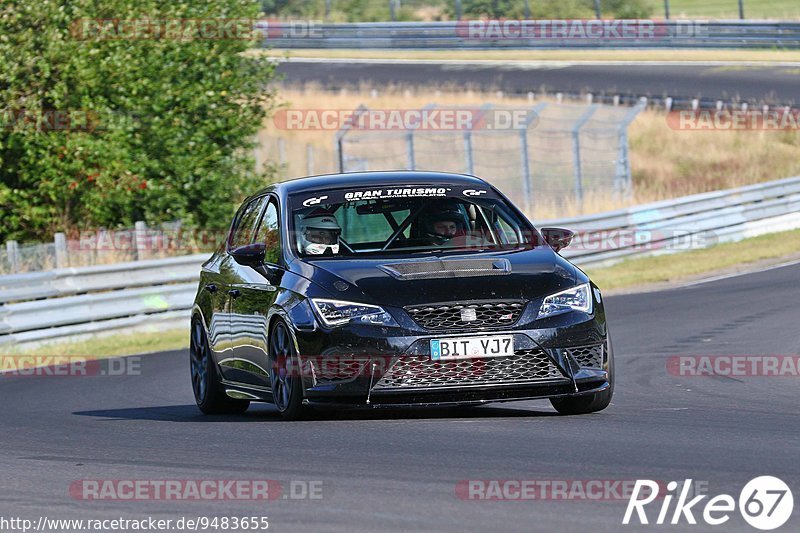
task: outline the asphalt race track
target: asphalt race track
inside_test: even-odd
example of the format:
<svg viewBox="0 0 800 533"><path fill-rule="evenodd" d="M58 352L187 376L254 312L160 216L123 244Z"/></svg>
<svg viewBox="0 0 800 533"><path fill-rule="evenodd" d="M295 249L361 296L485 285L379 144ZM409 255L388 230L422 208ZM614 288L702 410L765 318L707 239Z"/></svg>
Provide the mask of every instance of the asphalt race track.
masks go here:
<svg viewBox="0 0 800 533"><path fill-rule="evenodd" d="M702 98L711 100L764 102L772 104L793 105L798 97L798 65L766 66L679 64L581 64L565 62L533 62L529 65L509 63L486 64L384 63L377 61L322 60L317 61L292 58L290 62L280 64L277 71L284 74L286 82L302 84L314 82L333 89L368 84L378 87L393 85L437 85L479 89L502 90L510 93L525 94L529 91L541 92L544 88L547 92L614 94L656 97Z"/></svg>
<svg viewBox="0 0 800 533"><path fill-rule="evenodd" d="M545 401L457 409L349 412L304 422L284 423L270 406L254 406L243 417L203 417L193 405L186 351L142 357L141 374L118 377L0 377L2 428L0 432L0 516L77 518L231 516L269 516L270 530L283 531L414 531L527 531L648 530L646 526L620 526L627 501L479 501L459 499L455 489L461 479L587 480L701 480L712 494L738 494L747 481L761 475L778 475L792 487L796 502L794 515L782 530L798 530L800 489L798 377L677 377L666 371L669 356L707 354L799 354L798 311L800 266L794 265L664 292L609 297L607 305L617 356L617 389L613 404L601 414L560 418ZM322 481L322 499L297 501L87 501L70 497L69 484L82 479L231 479L254 479ZM736 511L722 530L753 531ZM681 523L668 531L713 529ZM657 506L648 515L655 521Z"/></svg>

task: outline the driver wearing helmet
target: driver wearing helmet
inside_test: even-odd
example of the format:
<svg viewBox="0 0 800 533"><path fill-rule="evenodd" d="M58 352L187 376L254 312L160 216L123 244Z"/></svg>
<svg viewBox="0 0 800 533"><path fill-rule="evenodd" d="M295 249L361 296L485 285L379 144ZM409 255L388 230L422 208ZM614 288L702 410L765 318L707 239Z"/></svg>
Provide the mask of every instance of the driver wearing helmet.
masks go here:
<svg viewBox="0 0 800 533"><path fill-rule="evenodd" d="M441 245L445 244L456 236L464 235L466 231L465 224L465 215L454 205L446 205L428 215L424 222L424 229L426 236L432 245Z"/></svg>
<svg viewBox="0 0 800 533"><path fill-rule="evenodd" d="M298 235L298 247L302 253L313 255L330 255L339 253L339 238L341 234L341 229L335 217L331 215L310 215L305 217L299 222Z"/></svg>

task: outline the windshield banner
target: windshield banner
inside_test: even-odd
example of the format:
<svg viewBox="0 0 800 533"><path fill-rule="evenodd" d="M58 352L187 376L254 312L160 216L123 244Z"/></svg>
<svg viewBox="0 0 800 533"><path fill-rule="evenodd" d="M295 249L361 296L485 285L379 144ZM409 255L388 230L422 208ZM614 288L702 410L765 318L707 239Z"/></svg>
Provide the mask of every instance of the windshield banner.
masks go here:
<svg viewBox="0 0 800 533"><path fill-rule="evenodd" d="M467 199L490 198L498 199L498 195L491 189L484 186L442 186L408 185L402 186L390 185L385 187L353 188L336 189L322 192L310 192L294 195L292 200L294 209L299 209L321 205L338 204L357 201L372 200L414 198L460 198Z"/></svg>

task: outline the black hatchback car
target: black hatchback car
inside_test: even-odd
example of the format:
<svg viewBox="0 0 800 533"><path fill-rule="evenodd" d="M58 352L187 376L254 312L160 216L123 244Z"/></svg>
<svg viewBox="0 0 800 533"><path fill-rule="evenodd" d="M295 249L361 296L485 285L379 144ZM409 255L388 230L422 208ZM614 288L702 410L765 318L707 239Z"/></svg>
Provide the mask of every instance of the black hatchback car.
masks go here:
<svg viewBox="0 0 800 533"><path fill-rule="evenodd" d="M192 313L190 358L193 389L198 406L205 413L242 413L252 401L273 402L286 419L300 418L312 407L389 406L467 404L545 398L562 414L591 413L608 407L614 388L613 354L600 291L582 271L556 253L570 242L573 233L559 228L536 229L501 192L479 178L454 174L404 171L353 173L302 178L272 185L247 199L236 214L226 240L204 265Z"/></svg>

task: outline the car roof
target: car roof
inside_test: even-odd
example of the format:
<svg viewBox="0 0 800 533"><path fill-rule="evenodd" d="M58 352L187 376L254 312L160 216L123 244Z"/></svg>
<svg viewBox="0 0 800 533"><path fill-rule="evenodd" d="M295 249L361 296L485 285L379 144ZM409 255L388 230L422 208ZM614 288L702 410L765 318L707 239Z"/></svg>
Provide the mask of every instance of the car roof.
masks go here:
<svg viewBox="0 0 800 533"><path fill-rule="evenodd" d="M280 194L288 195L303 192L337 188L409 184L424 185L463 185L490 186L483 180L474 176L453 173L403 170L404 171L374 171L330 174L298 178L276 183L262 190L258 194L269 191L274 191Z"/></svg>

